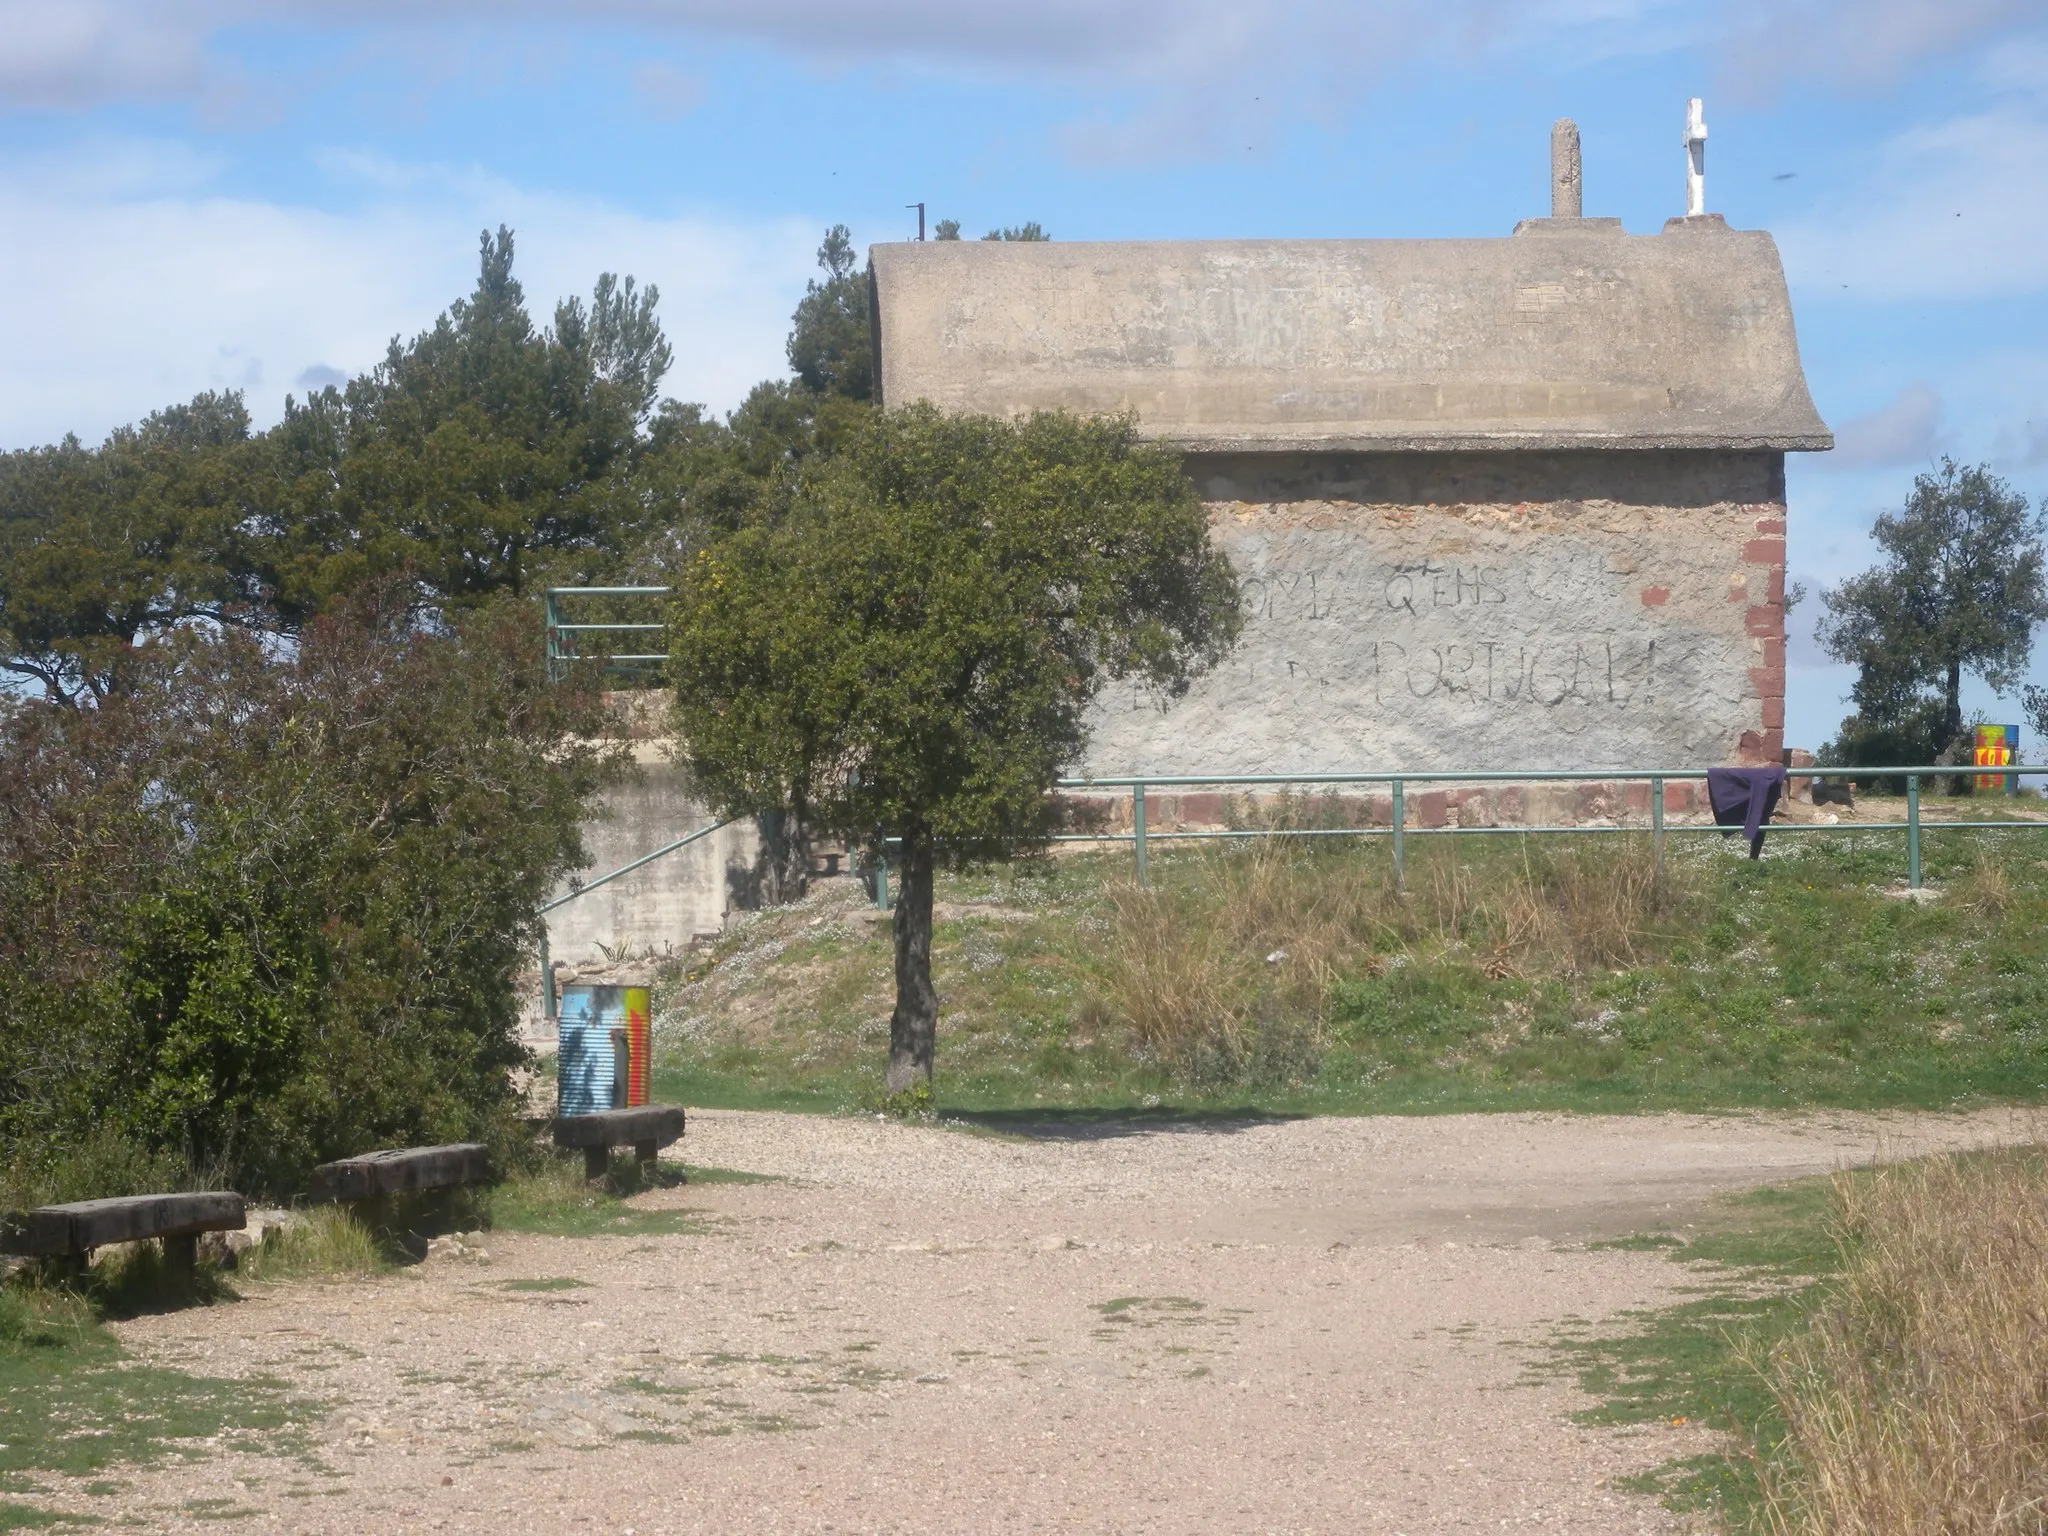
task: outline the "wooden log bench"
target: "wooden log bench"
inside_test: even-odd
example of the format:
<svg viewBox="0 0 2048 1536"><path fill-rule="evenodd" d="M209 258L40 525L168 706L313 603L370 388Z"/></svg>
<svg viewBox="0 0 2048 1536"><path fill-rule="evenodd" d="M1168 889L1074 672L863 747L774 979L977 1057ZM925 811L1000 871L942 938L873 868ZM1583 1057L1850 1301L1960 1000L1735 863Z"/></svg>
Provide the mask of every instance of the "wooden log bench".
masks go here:
<svg viewBox="0 0 2048 1536"><path fill-rule="evenodd" d="M81 1269L97 1246L160 1239L168 1267L176 1275L191 1278L195 1268L198 1235L208 1232L242 1230L246 1224L244 1197L234 1192L198 1192L109 1198L43 1207L0 1219L0 1251L15 1256L64 1259Z"/></svg>
<svg viewBox="0 0 2048 1536"><path fill-rule="evenodd" d="M439 1190L488 1182L492 1176L488 1150L483 1144L452 1144L430 1147L377 1151L320 1165L312 1172L311 1197L321 1201L356 1201L391 1195Z"/></svg>
<svg viewBox="0 0 2048 1536"><path fill-rule="evenodd" d="M554 1122L554 1145L563 1148L581 1147L584 1151L586 1178L601 1179L608 1171L611 1147L632 1145L637 1161L651 1165L656 1161L659 1148L675 1142L685 1134L685 1114L682 1106L650 1105L558 1117Z"/></svg>

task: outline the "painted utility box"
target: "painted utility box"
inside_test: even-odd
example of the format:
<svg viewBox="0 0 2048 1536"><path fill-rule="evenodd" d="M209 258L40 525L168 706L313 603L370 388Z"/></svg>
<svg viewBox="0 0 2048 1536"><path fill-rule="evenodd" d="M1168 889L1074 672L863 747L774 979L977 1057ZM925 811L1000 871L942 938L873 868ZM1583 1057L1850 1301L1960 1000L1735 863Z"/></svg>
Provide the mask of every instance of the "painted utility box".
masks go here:
<svg viewBox="0 0 2048 1536"><path fill-rule="evenodd" d="M649 989L643 986L570 985L563 988L558 1009L558 1114L568 1117L648 1103L651 1045Z"/></svg>
<svg viewBox="0 0 2048 1536"><path fill-rule="evenodd" d="M2019 726L2009 724L1978 724L1974 732L1974 765L1980 767L2001 767L2019 762ZM2008 793L2017 793L2017 775L1980 774L1975 777L1975 787L1981 789L2003 789Z"/></svg>

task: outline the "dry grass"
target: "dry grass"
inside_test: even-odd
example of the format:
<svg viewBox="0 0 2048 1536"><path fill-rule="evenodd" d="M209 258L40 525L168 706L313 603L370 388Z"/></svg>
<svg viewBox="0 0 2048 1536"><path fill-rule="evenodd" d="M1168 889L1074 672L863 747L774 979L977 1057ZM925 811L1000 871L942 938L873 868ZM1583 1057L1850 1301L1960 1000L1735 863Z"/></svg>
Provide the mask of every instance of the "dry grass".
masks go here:
<svg viewBox="0 0 2048 1536"><path fill-rule="evenodd" d="M271 1232L243 1257L240 1272L253 1281L271 1281L308 1277L362 1277L390 1268L390 1262L375 1232L344 1206L322 1205L306 1209L300 1220Z"/></svg>
<svg viewBox="0 0 2048 1536"><path fill-rule="evenodd" d="M1979 845L1973 865L1967 874L1952 884L1952 899L1967 910L1982 917L2001 918L2011 912L2022 897L2007 868L2005 849L1991 850Z"/></svg>
<svg viewBox="0 0 2048 1536"><path fill-rule="evenodd" d="M1384 849L1320 849L1277 840L1180 859L1149 889L1126 883L1110 888L1115 920L1104 977L1105 1002L1145 1049L1184 1068L1202 1060L1209 1070L1240 1074L1265 1050L1299 1061L1312 1054L1312 1036L1331 988L1344 977L1376 972L1391 959L1458 952L1496 978L1540 969L1555 974L1639 964L1699 906L1699 883L1684 865L1656 871L1648 845L1637 840L1572 846L1521 839L1477 850L1434 845L1411 848L1405 895L1396 890Z"/></svg>
<svg viewBox="0 0 2048 1536"><path fill-rule="evenodd" d="M2048 1530L2048 1168L2038 1150L1987 1157L1930 1159L1835 1182L1845 1267L1809 1327L1762 1362L1789 1428L1782 1456L1764 1468L1769 1526L1787 1536L1891 1536L1905 1532L1974 1536Z"/></svg>

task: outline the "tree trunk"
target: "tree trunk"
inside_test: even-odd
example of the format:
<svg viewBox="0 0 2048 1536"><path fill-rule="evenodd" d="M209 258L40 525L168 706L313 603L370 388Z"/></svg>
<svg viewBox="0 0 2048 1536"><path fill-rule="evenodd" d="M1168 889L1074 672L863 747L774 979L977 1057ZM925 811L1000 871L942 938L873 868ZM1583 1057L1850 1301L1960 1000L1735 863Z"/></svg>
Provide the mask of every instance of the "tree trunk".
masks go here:
<svg viewBox="0 0 2048 1536"><path fill-rule="evenodd" d="M1959 660L1951 660L1947 670L1943 730L1945 738L1939 748L1944 754L1958 742L1962 731L1962 714L1960 702L1961 665Z"/></svg>
<svg viewBox="0 0 2048 1536"><path fill-rule="evenodd" d="M757 819L762 841L762 896L767 905L783 905L801 900L808 890L811 850L803 803L800 798L789 810L762 813Z"/></svg>
<svg viewBox="0 0 2048 1536"><path fill-rule="evenodd" d="M890 1056L885 1082L886 1091L896 1094L932 1080L938 1001L931 977L931 941L933 913L933 848L928 830L915 829L904 836L900 889L893 920L896 1002L891 1021Z"/></svg>

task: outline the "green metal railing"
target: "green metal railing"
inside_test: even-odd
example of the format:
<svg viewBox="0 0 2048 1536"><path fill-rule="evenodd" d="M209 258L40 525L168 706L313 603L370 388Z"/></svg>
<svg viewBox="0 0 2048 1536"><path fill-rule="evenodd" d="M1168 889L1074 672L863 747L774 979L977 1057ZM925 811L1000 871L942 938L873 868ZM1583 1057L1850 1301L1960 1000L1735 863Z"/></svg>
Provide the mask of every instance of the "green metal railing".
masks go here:
<svg viewBox="0 0 2048 1536"><path fill-rule="evenodd" d="M1729 828L1713 823L1666 825L1665 786L1668 781L1704 781L1709 769L1610 770L1552 770L1368 772L1329 771L1294 774L1116 776L1064 778L1056 783L1061 790L1129 789L1132 802L1130 831L1058 834L1056 842L1132 842L1135 878L1142 885L1147 881L1147 849L1150 842L1257 838L1388 837L1397 887L1405 879L1405 840L1414 836L1588 834L1646 830L1635 824L1537 824L1409 826L1405 789L1415 784L1478 785L1490 783L1648 783L1649 825L1656 861L1661 868L1667 832L1725 834ZM1325 828L1254 828L1160 832L1147 829L1147 792L1160 790L1359 785L1389 785L1387 823ZM2004 777L2008 794L2015 793L2021 778L2048 776L2048 767L1940 765L1913 767L1787 769L1788 778L1905 779L1907 815L1903 822L1773 823L1771 832L1906 832L1909 888L1923 887L1921 791L1922 779L1979 775ZM2048 825L2019 818L1991 820L1940 820L1930 824L1948 831Z"/></svg>
<svg viewBox="0 0 2048 1536"><path fill-rule="evenodd" d="M538 908L537 915L543 916L641 867L702 839L733 823L729 819L693 831L598 877L578 885L570 891ZM558 1016L547 930L544 922L541 927L539 951L543 998L543 1018L551 1022Z"/></svg>
<svg viewBox="0 0 2048 1536"><path fill-rule="evenodd" d="M544 593L547 671L550 682L561 681L574 661L586 660L579 637L583 635L664 633L665 622L567 622L563 617L564 600L591 598L640 598L666 596L672 589L667 586L622 586L618 587L549 587ZM622 653L600 652L605 671L625 676L642 676L658 670L669 659L665 650L660 652Z"/></svg>

